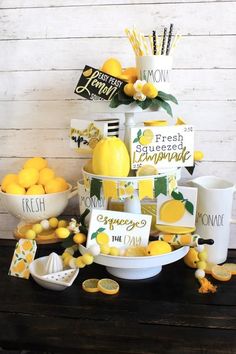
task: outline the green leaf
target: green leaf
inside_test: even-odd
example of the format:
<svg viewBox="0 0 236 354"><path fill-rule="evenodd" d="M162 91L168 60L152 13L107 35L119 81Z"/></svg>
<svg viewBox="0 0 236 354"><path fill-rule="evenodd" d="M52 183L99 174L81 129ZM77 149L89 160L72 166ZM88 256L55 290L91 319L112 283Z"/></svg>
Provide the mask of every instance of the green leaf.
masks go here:
<svg viewBox="0 0 236 354"><path fill-rule="evenodd" d="M139 106L144 110L149 107L152 103L152 100L148 98L147 98L143 101L136 101L137 105Z"/></svg>
<svg viewBox="0 0 236 354"><path fill-rule="evenodd" d="M139 140L140 139L136 138L133 140L133 143L137 143Z"/></svg>
<svg viewBox="0 0 236 354"><path fill-rule="evenodd" d="M98 233L99 232L94 232L93 234L92 232L91 239L91 240L97 237Z"/></svg>
<svg viewBox="0 0 236 354"><path fill-rule="evenodd" d="M158 97L159 97L166 101L171 101L176 104L178 104L178 103L177 99L173 96L174 95L168 94L162 91L158 91Z"/></svg>
<svg viewBox="0 0 236 354"><path fill-rule="evenodd" d="M172 191L171 195L173 199L178 200L183 200L184 198L182 193L180 192L178 192Z"/></svg>
<svg viewBox="0 0 236 354"><path fill-rule="evenodd" d="M158 97L156 98L158 101L160 106L165 110L166 110L167 113L172 117L173 117L171 106L166 102L162 99Z"/></svg>
<svg viewBox="0 0 236 354"><path fill-rule="evenodd" d="M104 228L99 228L97 231L97 233L100 233L104 231L106 229Z"/></svg>
<svg viewBox="0 0 236 354"><path fill-rule="evenodd" d="M160 106L159 101L155 98L151 100L153 101L152 102L150 106L151 109L156 110L160 108Z"/></svg>
<svg viewBox="0 0 236 354"><path fill-rule="evenodd" d="M185 203L185 208L192 216L194 212L194 206L191 202L187 200Z"/></svg>
<svg viewBox="0 0 236 354"><path fill-rule="evenodd" d="M121 103L126 105L130 104L133 100L133 97L128 96L123 92L125 91L121 90L119 91L118 92L118 99L120 103L121 101Z"/></svg>
<svg viewBox="0 0 236 354"><path fill-rule="evenodd" d="M111 108L117 108L120 104L121 106L121 103L118 98L118 97L117 93L111 100L109 106Z"/></svg>
<svg viewBox="0 0 236 354"><path fill-rule="evenodd" d="M139 139L142 134L142 130L140 128L137 134L137 138Z"/></svg>

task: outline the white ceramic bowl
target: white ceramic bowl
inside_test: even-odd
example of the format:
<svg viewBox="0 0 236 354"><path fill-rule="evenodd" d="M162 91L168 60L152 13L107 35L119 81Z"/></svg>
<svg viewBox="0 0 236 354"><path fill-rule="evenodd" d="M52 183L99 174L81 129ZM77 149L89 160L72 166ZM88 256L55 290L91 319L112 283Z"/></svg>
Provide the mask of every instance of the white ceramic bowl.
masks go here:
<svg viewBox="0 0 236 354"><path fill-rule="evenodd" d="M45 273L47 261L49 256L44 256L46 257L41 257L35 260L31 263L29 267L30 273L34 280L41 286L47 289L58 291L61 291L72 285L77 276L79 272L79 269L68 269L61 272L54 273L48 274Z"/></svg>
<svg viewBox="0 0 236 354"><path fill-rule="evenodd" d="M55 216L55 217L61 214L67 206L69 199L78 193L77 189L72 191L72 187L69 183L69 187L66 191L55 193L40 195L20 195L8 194L0 191L0 196L5 207L9 213L16 217L28 222L34 222L45 219Z"/></svg>
<svg viewBox="0 0 236 354"><path fill-rule="evenodd" d="M158 274L161 270L163 265L169 264L174 262L184 257L187 253L189 249L189 246L185 246L166 254L155 256L133 257L116 256L106 255L101 254L95 257L94 258L95 263L106 266L107 271L111 274L120 278L127 279L144 279L152 277ZM86 248L80 244L79 249L82 255L87 252L87 248Z"/></svg>

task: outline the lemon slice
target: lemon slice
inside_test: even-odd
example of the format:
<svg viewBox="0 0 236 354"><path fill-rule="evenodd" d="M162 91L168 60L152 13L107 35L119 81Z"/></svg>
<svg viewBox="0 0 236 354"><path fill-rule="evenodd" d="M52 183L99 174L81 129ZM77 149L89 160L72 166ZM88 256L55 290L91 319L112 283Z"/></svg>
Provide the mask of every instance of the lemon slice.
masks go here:
<svg viewBox="0 0 236 354"><path fill-rule="evenodd" d="M231 273L231 275L236 275L236 263L226 263L222 265L223 268Z"/></svg>
<svg viewBox="0 0 236 354"><path fill-rule="evenodd" d="M154 227L159 231L160 231L164 233L177 234L185 234L194 232L196 228L194 227L182 227L178 226L160 225L158 224Z"/></svg>
<svg viewBox="0 0 236 354"><path fill-rule="evenodd" d="M137 176L146 176L157 175L158 172L156 167L152 165L144 165L140 167L139 167L136 173Z"/></svg>
<svg viewBox="0 0 236 354"><path fill-rule="evenodd" d="M206 274L212 274L212 268L217 264L213 263L206 263L206 268L204 270Z"/></svg>
<svg viewBox="0 0 236 354"><path fill-rule="evenodd" d="M99 290L100 291L105 294L112 295L118 293L119 289L119 284L117 282L113 280L108 278L104 278L104 279L99 280L97 286Z"/></svg>
<svg viewBox="0 0 236 354"><path fill-rule="evenodd" d="M231 274L228 270L224 269L224 267L219 265L214 265L212 269L212 273L211 273L214 278L220 281L228 281L230 280L232 275Z"/></svg>
<svg viewBox="0 0 236 354"><path fill-rule="evenodd" d="M100 291L99 290L97 286L99 281L99 279L93 278L92 279L88 279L83 282L82 285L83 290L85 290L87 292L92 292L90 293L96 292Z"/></svg>
<svg viewBox="0 0 236 354"><path fill-rule="evenodd" d="M146 256L146 247L138 246L136 247L130 247L126 249L124 256L129 257L141 257Z"/></svg>

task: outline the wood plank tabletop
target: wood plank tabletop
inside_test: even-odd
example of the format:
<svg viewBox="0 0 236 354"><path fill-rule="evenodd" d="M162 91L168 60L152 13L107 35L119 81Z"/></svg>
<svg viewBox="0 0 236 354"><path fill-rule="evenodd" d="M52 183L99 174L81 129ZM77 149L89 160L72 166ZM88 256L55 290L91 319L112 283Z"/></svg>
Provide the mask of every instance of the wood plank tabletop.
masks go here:
<svg viewBox="0 0 236 354"><path fill-rule="evenodd" d="M163 267L161 273L155 277L144 280L122 280L109 275L104 267L94 264L81 270L73 285L69 288L61 292L47 290L36 284L32 278L25 280L9 276L8 272L15 245L15 240L0 240L0 347L4 351L25 350L51 352L79 352L84 354L97 353L123 353L142 354L171 353L188 354L203 353L221 354L236 353L236 275L229 281L224 283L207 276L218 288L216 293L203 295L198 293L199 284L194 277L194 270L187 267L182 260ZM81 286L82 282L87 278L100 278L109 277L119 282L120 290L118 294L111 296L100 293L86 293ZM53 251L63 253L60 244L55 245L38 245L37 258L49 254ZM236 262L236 250L230 250L228 262Z"/></svg>

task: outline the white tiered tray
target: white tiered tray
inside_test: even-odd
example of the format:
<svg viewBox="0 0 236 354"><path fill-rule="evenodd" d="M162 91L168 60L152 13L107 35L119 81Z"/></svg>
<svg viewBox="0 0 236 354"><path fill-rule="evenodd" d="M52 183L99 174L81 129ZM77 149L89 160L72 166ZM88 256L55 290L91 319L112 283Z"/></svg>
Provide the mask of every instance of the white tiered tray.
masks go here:
<svg viewBox="0 0 236 354"><path fill-rule="evenodd" d="M106 266L106 270L111 274L117 277L124 279L136 280L149 278L155 276L161 272L163 265L169 264L174 262L182 258L186 255L189 250L189 246L185 246L166 254L157 256L135 257L129 257L119 256L103 255L101 254L95 257L94 258L94 262L98 264ZM87 248L81 245L80 244L79 249L82 255L87 252Z"/></svg>

